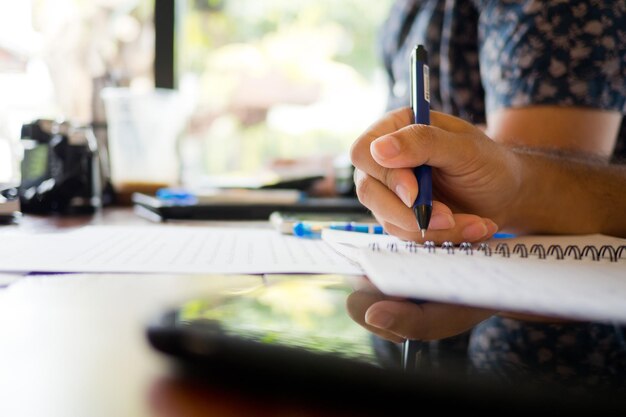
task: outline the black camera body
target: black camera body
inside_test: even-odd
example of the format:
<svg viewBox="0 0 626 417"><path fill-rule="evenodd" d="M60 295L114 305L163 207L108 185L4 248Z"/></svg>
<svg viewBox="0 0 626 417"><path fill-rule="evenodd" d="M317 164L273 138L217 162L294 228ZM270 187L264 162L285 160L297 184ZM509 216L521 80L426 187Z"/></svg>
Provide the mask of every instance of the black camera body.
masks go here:
<svg viewBox="0 0 626 417"><path fill-rule="evenodd" d="M22 126L21 139L24 150L24 154L21 166L21 182L19 193L22 212L28 213L58 213L62 214L93 213L101 207L102 190L97 141L90 127L75 126L68 123L39 119Z"/></svg>

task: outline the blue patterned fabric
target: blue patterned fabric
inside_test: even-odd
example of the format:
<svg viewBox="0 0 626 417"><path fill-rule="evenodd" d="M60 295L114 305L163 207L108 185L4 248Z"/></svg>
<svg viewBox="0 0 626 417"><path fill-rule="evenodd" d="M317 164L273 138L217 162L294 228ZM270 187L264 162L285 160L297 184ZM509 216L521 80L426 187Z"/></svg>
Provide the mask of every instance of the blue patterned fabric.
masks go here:
<svg viewBox="0 0 626 417"><path fill-rule="evenodd" d="M381 32L381 51L390 81L389 109L409 105L408 65L410 50L418 43L424 44L429 53L432 109L456 115L473 123L484 123L488 112L503 108L533 105L556 105L585 107L626 112L626 0L543 1L539 0L466 1L456 0L403 0L395 3ZM471 333L429 344L429 357L434 366L443 365L462 350L469 369L511 381L527 376L585 386L626 386L626 348L623 329L609 324L587 323L554 324L519 321L495 316L475 328ZM626 158L626 130L623 122L614 157Z"/></svg>
<svg viewBox="0 0 626 417"><path fill-rule="evenodd" d="M389 109L409 105L407 63L414 44L423 43L428 51L431 81L431 105L433 109L456 115L473 123L485 123L485 113L503 108L533 105L556 105L586 107L626 113L626 0L543 1L539 0L402 0L395 3L381 32L381 51L390 82ZM626 157L626 129L621 130L615 157Z"/></svg>
<svg viewBox="0 0 626 417"><path fill-rule="evenodd" d="M469 341L468 356L471 368L476 372L496 377L501 380L513 383L517 380L529 380L547 383L557 383L571 388L594 389L615 389L626 390L626 345L623 328L609 324L571 322L573 323L546 323L521 321L494 316L479 325L473 330Z"/></svg>
<svg viewBox="0 0 626 417"><path fill-rule="evenodd" d="M421 369L442 372L452 375L484 377L503 385L515 386L519 383L540 383L547 387L553 384L575 392L610 392L626 394L626 343L624 329L612 324L580 322L568 322L554 323L522 321L495 315L475 326L471 331L445 339L421 343ZM372 336L374 348L382 367L400 368L401 345Z"/></svg>

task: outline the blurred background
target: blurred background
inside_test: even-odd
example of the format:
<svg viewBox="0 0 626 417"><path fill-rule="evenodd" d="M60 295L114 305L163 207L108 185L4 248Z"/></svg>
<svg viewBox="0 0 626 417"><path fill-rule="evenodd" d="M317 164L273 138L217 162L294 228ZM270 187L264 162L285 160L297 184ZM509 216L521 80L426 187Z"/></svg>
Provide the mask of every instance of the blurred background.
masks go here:
<svg viewBox="0 0 626 417"><path fill-rule="evenodd" d="M170 157L178 162L177 180L185 184L209 184L224 176L263 178L263 172L288 172L295 169L304 175L325 174L338 160L345 162L350 144L386 107L386 82L377 53L377 33L392 0L369 2L354 0L263 0L45 0L15 1L0 0L0 137L19 142L21 124L35 119L46 118L91 126L103 145L108 147L106 109L101 94L104 88L126 88L134 94L146 94L157 88L174 89L178 105L161 111L160 120L181 120L180 128L174 129L176 147ZM132 147L122 148L123 152L132 152ZM158 159L165 160L169 155L161 154Z"/></svg>

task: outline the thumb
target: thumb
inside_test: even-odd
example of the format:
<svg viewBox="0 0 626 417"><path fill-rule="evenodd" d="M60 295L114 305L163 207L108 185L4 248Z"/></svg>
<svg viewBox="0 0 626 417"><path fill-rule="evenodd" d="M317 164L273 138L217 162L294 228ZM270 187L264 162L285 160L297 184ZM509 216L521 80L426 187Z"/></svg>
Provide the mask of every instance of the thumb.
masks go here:
<svg viewBox="0 0 626 417"><path fill-rule="evenodd" d="M438 168L446 168L457 166L462 163L473 160L480 156L480 149L484 140L491 141L481 133L477 134L457 133L444 130L434 126L414 124L387 135L381 137L373 141L370 145L370 151L372 156L377 163L388 168L408 168L426 164Z"/></svg>

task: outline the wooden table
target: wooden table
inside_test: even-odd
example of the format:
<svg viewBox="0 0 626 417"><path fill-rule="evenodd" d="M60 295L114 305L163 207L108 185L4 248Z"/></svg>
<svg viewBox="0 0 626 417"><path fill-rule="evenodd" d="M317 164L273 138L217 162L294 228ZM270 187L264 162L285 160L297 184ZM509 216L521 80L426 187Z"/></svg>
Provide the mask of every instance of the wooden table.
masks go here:
<svg viewBox="0 0 626 417"><path fill-rule="evenodd" d="M156 315L185 301L228 286L259 285L260 276L91 274L28 275L0 288L0 416L14 417L29 416L60 417L110 417L281 416L326 416L375 415L375 410L362 407L352 408L358 401L371 402L372 393L360 392L347 397L344 405L323 405L313 400L294 400L278 396L255 396L218 383L208 384L177 376L170 361L150 347L145 336L145 325ZM4 233L23 232L55 232L92 224L138 225L151 223L133 214L132 209L108 209L98 215L81 217L59 217L25 216L19 225L0 228L0 240ZM473 404L464 391L457 391L456 398L447 388L438 393L447 399L440 404L449 409L458 401ZM242 226L243 222L192 222L197 225ZM493 396L478 397L475 406L488 397L490 402L483 407L493 407ZM500 407L508 410L510 398L495 397L505 402ZM407 406L423 403L419 399L407 398ZM256 227L270 227L267 222L251 222ZM529 413L517 401L517 412Z"/></svg>
<svg viewBox="0 0 626 417"><path fill-rule="evenodd" d="M147 344L143 327L157 313L180 302L220 286L250 281L258 284L259 276L147 275L76 274L70 275L29 276L20 279L0 290L0 416L88 417L101 416L171 416L346 415L339 412L306 404L286 403L277 399L254 398L217 386L206 386L176 377L171 371L170 363ZM65 218L59 217L25 216L19 225L0 229L0 239L6 231L52 231L92 224L140 224L149 222L134 215L130 209L109 209L95 216Z"/></svg>

